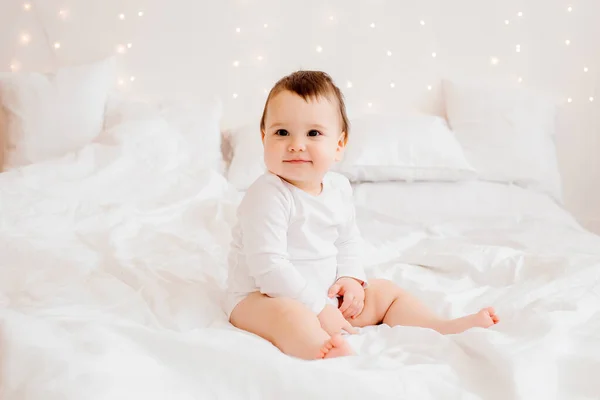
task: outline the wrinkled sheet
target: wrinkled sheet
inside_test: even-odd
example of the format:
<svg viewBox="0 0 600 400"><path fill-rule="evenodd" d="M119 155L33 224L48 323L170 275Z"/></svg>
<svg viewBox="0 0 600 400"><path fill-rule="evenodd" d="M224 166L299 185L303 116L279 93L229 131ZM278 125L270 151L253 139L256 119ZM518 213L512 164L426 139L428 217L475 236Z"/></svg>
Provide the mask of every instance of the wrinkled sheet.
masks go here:
<svg viewBox="0 0 600 400"><path fill-rule="evenodd" d="M200 156L191 153L178 133L154 120L123 123L77 153L0 175L0 398L9 400L142 399L487 399L593 399L600 394L597 366L600 362L600 238L587 232L547 197L509 185L486 183L368 183L355 186L358 219L365 241L368 276L392 279L443 316L456 317L492 304L502 321L490 330L474 329L459 335L442 336L431 330L411 327L371 326L348 338L360 356L334 360L302 361L285 356L266 341L230 327L219 305L225 281L229 232L241 194L233 190L219 173L204 166Z"/></svg>

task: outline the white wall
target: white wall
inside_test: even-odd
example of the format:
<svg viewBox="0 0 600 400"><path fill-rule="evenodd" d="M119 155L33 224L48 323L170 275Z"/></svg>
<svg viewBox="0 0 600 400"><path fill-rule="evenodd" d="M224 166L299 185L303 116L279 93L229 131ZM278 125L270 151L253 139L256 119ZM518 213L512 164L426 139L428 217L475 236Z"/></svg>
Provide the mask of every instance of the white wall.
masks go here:
<svg viewBox="0 0 600 400"><path fill-rule="evenodd" d="M600 162L596 156L600 148L600 2L596 0L507 0L500 2L473 0L337 0L333 1L235 0L210 1L188 0L45 0L29 1L3 0L0 4L0 69L38 70L87 61L115 53L120 44L125 50L119 57L121 90L143 97L194 97L209 93L221 94L225 103L225 126L258 121L267 90L278 78L296 69L323 69L330 73L345 91L350 114L378 110L397 111L411 106L440 113L439 81L442 76L480 76L511 80L523 79L521 84L573 100L561 111L558 141L566 205L583 223L600 226ZM22 34L29 34L29 41L22 42Z"/></svg>

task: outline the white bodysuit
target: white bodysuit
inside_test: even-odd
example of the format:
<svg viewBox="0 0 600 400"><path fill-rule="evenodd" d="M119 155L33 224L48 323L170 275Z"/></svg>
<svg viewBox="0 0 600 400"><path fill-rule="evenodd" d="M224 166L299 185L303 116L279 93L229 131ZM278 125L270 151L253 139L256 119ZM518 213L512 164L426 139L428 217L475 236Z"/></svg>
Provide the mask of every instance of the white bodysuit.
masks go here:
<svg viewBox="0 0 600 400"><path fill-rule="evenodd" d="M330 172L324 177L322 192L315 196L301 190L283 180L274 174L267 172L256 180L247 191L238 209L238 221L232 232L233 237L229 258L228 288L224 307L228 317L235 306L250 293L258 291L271 297L288 297L300 301L317 315L329 301L337 306L337 300L328 298L329 287L341 276L353 277L367 283L361 257L361 239L355 220L352 191L349 181L342 175Z"/></svg>

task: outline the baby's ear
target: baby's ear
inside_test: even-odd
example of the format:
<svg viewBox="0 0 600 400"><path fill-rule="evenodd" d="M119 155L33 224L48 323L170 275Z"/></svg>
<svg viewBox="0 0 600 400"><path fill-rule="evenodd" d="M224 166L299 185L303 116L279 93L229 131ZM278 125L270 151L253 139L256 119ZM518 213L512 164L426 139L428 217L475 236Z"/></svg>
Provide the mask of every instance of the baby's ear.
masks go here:
<svg viewBox="0 0 600 400"><path fill-rule="evenodd" d="M342 132L341 136L339 138L336 151L335 161L338 162L342 160L343 155L347 142L347 137L346 132Z"/></svg>
<svg viewBox="0 0 600 400"><path fill-rule="evenodd" d="M338 147L342 147L343 148L346 146L347 142L347 134L346 132L342 132L342 133L340 136L338 143Z"/></svg>

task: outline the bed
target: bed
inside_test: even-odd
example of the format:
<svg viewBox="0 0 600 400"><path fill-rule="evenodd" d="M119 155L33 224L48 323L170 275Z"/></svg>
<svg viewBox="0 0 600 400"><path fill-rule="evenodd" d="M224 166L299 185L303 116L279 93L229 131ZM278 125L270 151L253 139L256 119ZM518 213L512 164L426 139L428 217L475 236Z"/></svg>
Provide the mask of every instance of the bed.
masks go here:
<svg viewBox="0 0 600 400"><path fill-rule="evenodd" d="M103 134L72 151L0 173L0 397L4 399L306 399L405 399L593 399L600 393L596 370L600 357L600 237L584 230L562 206L550 189L497 180L467 179L464 165L452 159L453 170L435 180L433 164L426 171L411 163L401 172L395 165L392 172L407 174L407 179L390 181L383 169L347 171L350 177L373 173L380 178L353 182L359 228L364 238L367 275L392 279L442 315L452 317L493 305L502 321L489 330L474 329L459 335L442 336L431 330L409 327L374 326L348 338L358 357L305 362L285 356L266 341L231 327L220 306L226 275L226 258L236 207L254 167L243 163L239 170L222 170L197 153L192 141L207 151L207 140L199 144L184 132L192 125L173 108L149 109L128 102L105 119ZM366 155L354 153L348 155L354 166ZM417 142L407 156L420 154ZM431 146L431 135L422 144Z"/></svg>

